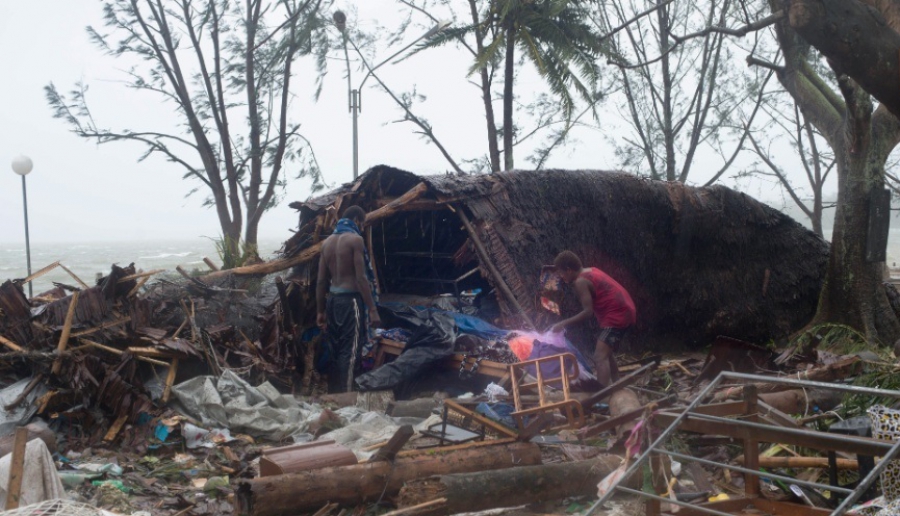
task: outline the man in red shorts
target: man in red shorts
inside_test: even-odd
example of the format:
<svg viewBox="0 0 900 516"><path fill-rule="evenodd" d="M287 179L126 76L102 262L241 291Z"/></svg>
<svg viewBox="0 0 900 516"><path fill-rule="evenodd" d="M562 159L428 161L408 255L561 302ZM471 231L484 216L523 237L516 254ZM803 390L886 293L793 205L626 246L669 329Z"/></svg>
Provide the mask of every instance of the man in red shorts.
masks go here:
<svg viewBox="0 0 900 516"><path fill-rule="evenodd" d="M559 332L571 325L588 320L592 314L597 318L600 328L593 359L595 364L597 378L605 387L619 378L614 354L627 331L636 322L636 312L634 303L628 292L616 281L598 268L584 268L579 257L570 251L563 251L554 259L554 265L561 278L568 284L573 284L576 295L582 306L581 312L552 326L550 331Z"/></svg>

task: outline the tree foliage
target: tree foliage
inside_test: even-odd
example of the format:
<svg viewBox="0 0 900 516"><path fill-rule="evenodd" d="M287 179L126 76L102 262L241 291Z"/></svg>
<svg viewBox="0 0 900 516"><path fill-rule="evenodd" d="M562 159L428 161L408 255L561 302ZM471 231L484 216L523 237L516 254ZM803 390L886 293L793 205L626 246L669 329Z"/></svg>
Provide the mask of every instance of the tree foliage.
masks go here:
<svg viewBox="0 0 900 516"><path fill-rule="evenodd" d="M330 45L323 14L327 0L110 0L103 3L104 27L86 29L93 43L103 52L128 63L125 86L172 107L178 118L177 126L162 130L147 129L137 119L133 128L109 128L96 120L89 106L88 85L80 82L66 95L51 82L44 90L55 117L64 120L76 135L102 143L132 141L145 146L140 161L156 154L184 169L184 178L196 182L191 192L202 191L207 194L205 203L215 208L225 241L235 248L242 238L250 251L255 253L259 223L265 211L275 206L289 176L311 178L315 189L320 185L321 176L310 143L300 132L301 125L291 107L291 98L296 95L293 64L301 57L313 58L321 76L325 68L325 55Z"/></svg>

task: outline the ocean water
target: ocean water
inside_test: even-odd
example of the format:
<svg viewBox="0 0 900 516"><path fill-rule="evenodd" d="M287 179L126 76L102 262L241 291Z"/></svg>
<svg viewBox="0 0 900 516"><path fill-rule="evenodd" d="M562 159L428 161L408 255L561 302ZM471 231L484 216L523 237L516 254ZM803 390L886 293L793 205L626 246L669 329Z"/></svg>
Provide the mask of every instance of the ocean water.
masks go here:
<svg viewBox="0 0 900 516"><path fill-rule="evenodd" d="M187 271L194 269L207 270L202 258L208 257L217 264L222 264L213 242L205 237L191 240L157 241L128 241L87 243L32 243L32 272L59 260L87 284L93 285L98 274L105 274L109 272L111 264L126 266L133 262L138 270L146 271L164 269L175 275L175 266L180 265ZM0 282L10 279L27 277L25 248L23 244L0 243ZM61 268L57 268L34 281L34 294L53 288L53 282L75 285L75 281ZM887 252L887 265L893 270L894 276L900 276L900 228L891 228ZM260 255L266 259L273 257L283 244L282 240L260 240L259 245ZM825 233L830 236L830 228Z"/></svg>
<svg viewBox="0 0 900 516"><path fill-rule="evenodd" d="M207 257L218 265L222 265L213 242L205 237L192 240L77 243L32 243L31 248L32 273L58 260L89 285L93 285L98 274L108 274L112 264L126 266L133 262L138 270L146 271L163 269L176 274L175 267L180 265L187 271L194 269L209 270L202 258ZM27 277L27 271L25 247L24 242L20 244L10 243L0 243L0 282L10 279ZM62 268L57 268L34 281L34 295L53 288L53 282L78 285ZM267 259L273 256L284 242L277 240L260 240L259 245L260 256Z"/></svg>

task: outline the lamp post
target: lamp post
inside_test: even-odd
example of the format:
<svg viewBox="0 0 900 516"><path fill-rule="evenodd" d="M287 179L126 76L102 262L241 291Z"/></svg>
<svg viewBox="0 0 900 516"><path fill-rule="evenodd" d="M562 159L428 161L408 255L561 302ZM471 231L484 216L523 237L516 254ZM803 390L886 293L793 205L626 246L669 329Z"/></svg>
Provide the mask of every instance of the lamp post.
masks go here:
<svg viewBox="0 0 900 516"><path fill-rule="evenodd" d="M357 179L359 174L358 159L358 117L361 110L361 91L366 81L377 69L400 55L422 40L430 37L445 29L451 23L447 21L442 21L414 40L390 56L374 66L370 66L359 49L350 39L346 31L346 15L341 11L336 11L333 15L333 19L337 28L341 31L344 41L344 49L347 66L349 109L352 113L353 149L353 180ZM348 42L352 45L354 49L359 56L368 71L357 88L352 88L350 74L349 57L346 46Z"/></svg>
<svg viewBox="0 0 900 516"><path fill-rule="evenodd" d="M31 159L25 156L21 155L13 159L12 164L12 168L15 173L21 176L22 184L23 205L25 229L27 268L28 276L31 276L30 241L28 219L27 203L26 176L33 170L33 163ZM29 294L29 298L33 298L33 289L32 282L28 282Z"/></svg>

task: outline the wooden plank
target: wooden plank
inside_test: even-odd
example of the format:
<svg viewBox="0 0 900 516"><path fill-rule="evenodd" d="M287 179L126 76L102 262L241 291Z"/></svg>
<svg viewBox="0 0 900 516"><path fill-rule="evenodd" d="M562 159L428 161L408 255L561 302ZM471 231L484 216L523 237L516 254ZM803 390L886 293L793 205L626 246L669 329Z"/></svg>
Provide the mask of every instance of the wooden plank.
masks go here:
<svg viewBox="0 0 900 516"><path fill-rule="evenodd" d="M106 434L103 439L104 441L108 443L113 441L119 433L126 422L128 418L127 414L123 414L118 417L111 426Z"/></svg>
<svg viewBox="0 0 900 516"><path fill-rule="evenodd" d="M8 484L7 487L7 496L5 510L19 509L20 503L21 488L23 483L23 478L26 446L28 439L28 429L24 427L18 427L16 431L14 445L12 453Z"/></svg>
<svg viewBox="0 0 900 516"><path fill-rule="evenodd" d="M123 283L129 281L146 277L152 276L165 271L167 269L158 269L139 273L129 275L119 279L117 283Z"/></svg>
<svg viewBox="0 0 900 516"><path fill-rule="evenodd" d="M82 337L113 327L125 324L131 321L131 317L129 316L124 317L124 318L113 321L107 322L93 328L88 329L77 332L71 334L71 337Z"/></svg>
<svg viewBox="0 0 900 516"><path fill-rule="evenodd" d="M179 363L178 358L173 358L169 367L165 385L165 389L161 401L164 403L168 403L171 393L172 386L174 385L175 380Z"/></svg>
<svg viewBox="0 0 900 516"><path fill-rule="evenodd" d="M134 287L130 290L126 296L126 298L132 297L134 295L146 284L150 277L144 277L139 280Z"/></svg>
<svg viewBox="0 0 900 516"><path fill-rule="evenodd" d="M15 283L22 285L26 284L46 274L61 264L59 261L56 261L25 278Z"/></svg>
<svg viewBox="0 0 900 516"><path fill-rule="evenodd" d="M448 498L442 497L430 501L399 509L387 513L383 516L397 516L415 514L421 511L430 510L442 505L446 504Z"/></svg>
<svg viewBox="0 0 900 516"><path fill-rule="evenodd" d="M78 283L85 289L89 289L91 287L83 281L72 271L63 264L59 262L59 266L66 272Z"/></svg>
<svg viewBox="0 0 900 516"><path fill-rule="evenodd" d="M503 435L516 438L518 437L518 433L509 428L479 414L473 410L466 408L454 401L448 399L444 401L445 406L456 412L494 430Z"/></svg>
<svg viewBox="0 0 900 516"><path fill-rule="evenodd" d="M61 352L65 351L68 344L75 311L80 293L81 292L75 291L72 296L65 320L64 325L56 351ZM53 363L51 373L55 375L58 375L62 366L62 362L61 358L57 358Z"/></svg>
<svg viewBox="0 0 900 516"><path fill-rule="evenodd" d="M203 262L213 271L218 271L221 269L213 262L207 257L203 257Z"/></svg>
<svg viewBox="0 0 900 516"><path fill-rule="evenodd" d="M79 341L87 345L118 355L123 355L124 351L111 347L86 339L79 339ZM142 361L156 365L168 367L170 364L166 362L142 356L136 356L135 358Z"/></svg>

